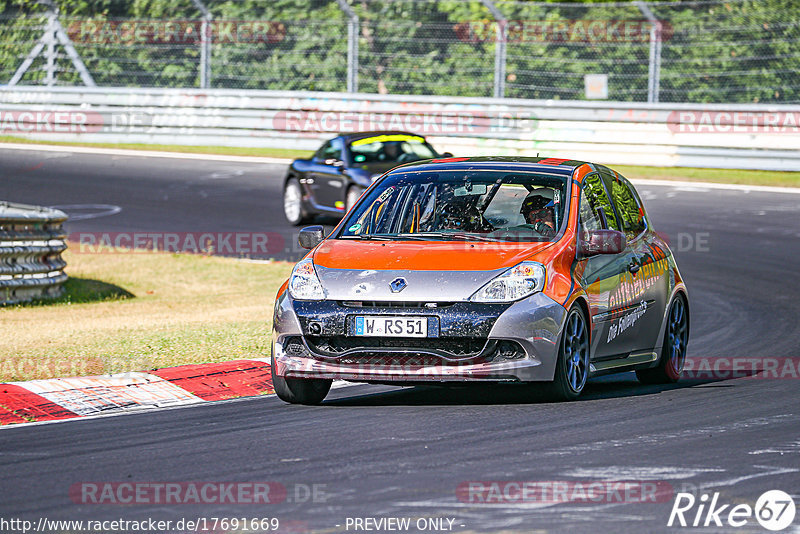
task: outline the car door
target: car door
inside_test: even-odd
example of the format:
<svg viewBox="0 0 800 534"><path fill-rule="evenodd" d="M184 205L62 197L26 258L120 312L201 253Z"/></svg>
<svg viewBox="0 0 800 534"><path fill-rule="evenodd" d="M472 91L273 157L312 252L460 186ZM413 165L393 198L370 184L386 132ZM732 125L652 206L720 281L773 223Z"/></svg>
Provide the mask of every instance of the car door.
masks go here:
<svg viewBox="0 0 800 534"><path fill-rule="evenodd" d="M307 175L307 184L311 190L315 204L329 209L344 210L344 200L347 181L343 158L343 142L341 138L335 138L323 145L314 156L311 167Z"/></svg>
<svg viewBox="0 0 800 534"><path fill-rule="evenodd" d="M669 267L666 251L660 246L658 237L648 227L648 223L644 207L633 186L622 176L609 169L601 169L601 175L607 190L616 209L632 255L635 266L626 277L626 282L630 287L629 294L633 304L637 305L635 336L631 338L631 351L640 351L647 350L657 345L657 338L667 303L669 282L668 277Z"/></svg>
<svg viewBox="0 0 800 534"><path fill-rule="evenodd" d="M592 352L594 360L610 359L631 352L633 344L632 339L634 335L630 325L620 329L620 319L632 311L632 301L629 297L626 282L630 274L629 268L634 256L630 248L626 247L624 251L618 254L602 254L581 259L576 265L576 274L580 273L579 280L588 298L593 327L592 338ZM602 179L597 172L587 175L584 179L579 204L580 223L581 231L603 229L622 230L617 214L610 200Z"/></svg>

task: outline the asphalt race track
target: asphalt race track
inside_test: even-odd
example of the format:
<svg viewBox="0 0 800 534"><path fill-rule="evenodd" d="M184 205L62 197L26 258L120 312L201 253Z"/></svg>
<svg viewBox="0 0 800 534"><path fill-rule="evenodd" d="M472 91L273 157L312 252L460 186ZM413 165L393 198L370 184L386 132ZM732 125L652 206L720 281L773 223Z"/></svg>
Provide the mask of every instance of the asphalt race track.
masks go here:
<svg viewBox="0 0 800 534"><path fill-rule="evenodd" d="M719 492L720 503L753 503L765 490L782 489L800 501L800 377L778 379L748 378L686 381L674 386L640 386L632 373L592 380L579 402L551 404L524 387L435 389L358 386L335 389L321 407L287 406L275 398L253 398L185 408L0 430L1 516L33 519L178 519L204 517L279 518L289 531L345 532L347 518L384 517L451 518L454 532L485 531L620 533L666 532L674 495L659 502L469 503L457 499L456 488L468 481L655 481L699 495ZM639 185L656 228L670 238L689 289L692 323L688 357L800 358L800 289L797 280L800 251L800 195L684 187ZM0 199L46 205L102 204L121 207L119 213L69 222L69 232L168 231L267 231L283 237L285 245L275 257L296 258L299 252L291 240L296 231L284 224L281 206L282 165L0 150ZM68 491L75 482L149 482L202 481L274 481L288 488L287 501L268 505L93 505L73 503ZM765 532L752 517L745 528L713 527L686 529L707 532ZM318 492L316 503L305 497L314 484ZM800 513L787 532L800 532Z"/></svg>

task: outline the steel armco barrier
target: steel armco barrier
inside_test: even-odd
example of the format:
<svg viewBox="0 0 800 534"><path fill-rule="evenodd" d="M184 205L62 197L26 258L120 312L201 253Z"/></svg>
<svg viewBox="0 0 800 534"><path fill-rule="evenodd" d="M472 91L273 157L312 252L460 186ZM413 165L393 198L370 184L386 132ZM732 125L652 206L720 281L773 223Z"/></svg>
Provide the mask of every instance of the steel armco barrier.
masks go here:
<svg viewBox="0 0 800 534"><path fill-rule="evenodd" d="M726 104L655 104L616 102L539 100L278 91L59 87L13 87L0 88L0 134L45 140L117 143L139 143L286 148L312 150L340 131L402 129L426 135L437 149L461 156L492 155L548 156L580 159L610 164L800 171L800 105Z"/></svg>
<svg viewBox="0 0 800 534"><path fill-rule="evenodd" d="M42 298L53 298L61 295L63 283L68 279L64 271L66 263L60 255L67 247L64 240L65 234L62 226L68 217L65 213L54 209L0 201L0 304L12 304Z"/></svg>

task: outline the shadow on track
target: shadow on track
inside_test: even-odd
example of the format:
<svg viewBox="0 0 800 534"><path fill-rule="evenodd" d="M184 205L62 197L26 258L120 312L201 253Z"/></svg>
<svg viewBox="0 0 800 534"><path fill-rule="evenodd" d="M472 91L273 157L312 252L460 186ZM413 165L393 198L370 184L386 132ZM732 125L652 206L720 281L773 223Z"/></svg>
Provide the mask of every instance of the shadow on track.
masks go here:
<svg viewBox="0 0 800 534"><path fill-rule="evenodd" d="M511 404L559 404L560 402L551 400L541 388L527 384L471 384L467 385L432 386L426 385L407 387L402 389L328 399L323 405L331 407L375 406L494 405ZM619 398L658 394L665 391L711 385L711 387L733 387L733 384L721 384L731 378L682 380L675 384L655 385L641 385L632 372L621 374L598 377L588 382L581 397L576 402L584 402L603 399Z"/></svg>

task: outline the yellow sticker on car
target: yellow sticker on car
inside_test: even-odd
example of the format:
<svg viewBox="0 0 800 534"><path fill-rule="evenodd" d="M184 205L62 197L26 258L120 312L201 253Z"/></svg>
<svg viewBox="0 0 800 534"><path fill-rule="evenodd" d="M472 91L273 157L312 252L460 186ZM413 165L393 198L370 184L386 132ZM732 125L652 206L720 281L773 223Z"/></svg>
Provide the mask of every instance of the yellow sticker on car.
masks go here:
<svg viewBox="0 0 800 534"><path fill-rule="evenodd" d="M417 136L398 134L388 134L386 135L382 135L364 138L352 142L350 146L358 146L370 144L377 142L404 141L409 141L421 143L424 143L424 138Z"/></svg>

